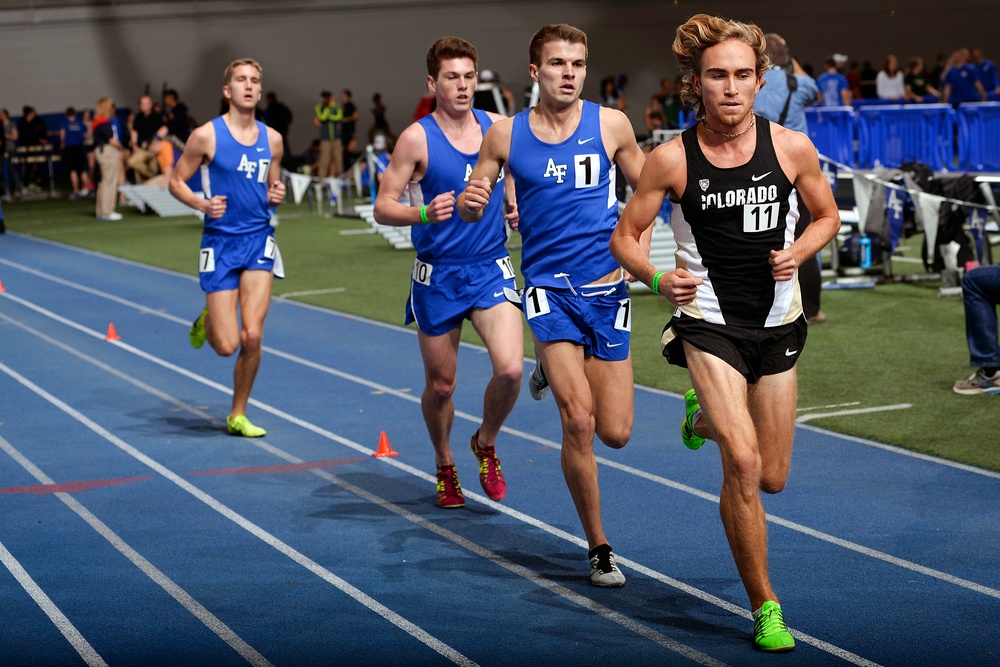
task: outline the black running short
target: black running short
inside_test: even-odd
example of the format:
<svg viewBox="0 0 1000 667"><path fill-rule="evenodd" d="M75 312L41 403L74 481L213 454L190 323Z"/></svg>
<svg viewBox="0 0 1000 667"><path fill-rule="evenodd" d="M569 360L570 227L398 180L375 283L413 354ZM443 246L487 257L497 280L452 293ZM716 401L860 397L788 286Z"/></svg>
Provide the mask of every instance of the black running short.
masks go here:
<svg viewBox="0 0 1000 667"><path fill-rule="evenodd" d="M754 384L761 376L778 374L793 368L805 345L807 334L807 324L804 315L789 324L765 328L748 328L711 323L681 314L671 319L664 328L661 338L661 352L669 363L687 368L687 362L682 344L682 340L705 352L721 359L741 373L749 383Z"/></svg>

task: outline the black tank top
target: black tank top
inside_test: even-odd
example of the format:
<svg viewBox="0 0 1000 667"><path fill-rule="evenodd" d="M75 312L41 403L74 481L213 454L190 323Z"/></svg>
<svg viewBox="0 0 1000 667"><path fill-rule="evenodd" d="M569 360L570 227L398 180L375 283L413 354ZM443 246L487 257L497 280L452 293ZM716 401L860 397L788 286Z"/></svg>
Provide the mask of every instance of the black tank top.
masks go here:
<svg viewBox="0 0 1000 667"><path fill-rule="evenodd" d="M693 305L682 308L683 313L713 322L754 328L776 326L793 321L801 314L801 303L796 280L777 282L771 277L770 251L788 247L794 239L794 229L799 216L795 189L779 165L772 141L769 121L759 116L756 120L756 148L748 163L730 168L716 167L709 162L698 143L697 124L681 134L687 160L687 182L680 202L684 221L674 226L678 263L705 280Z"/></svg>

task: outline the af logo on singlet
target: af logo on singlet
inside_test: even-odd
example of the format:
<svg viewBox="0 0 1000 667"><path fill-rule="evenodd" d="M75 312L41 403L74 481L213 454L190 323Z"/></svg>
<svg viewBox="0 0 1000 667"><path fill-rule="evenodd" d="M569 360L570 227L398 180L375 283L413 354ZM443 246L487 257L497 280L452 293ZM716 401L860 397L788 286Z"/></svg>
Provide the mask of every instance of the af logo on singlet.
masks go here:
<svg viewBox="0 0 1000 667"><path fill-rule="evenodd" d="M471 177L473 170L473 164L467 163L466 166L466 170L464 180L467 184ZM498 182L504 179L505 167L500 170L497 180Z"/></svg>
<svg viewBox="0 0 1000 667"><path fill-rule="evenodd" d="M600 161L599 154L592 154L574 155L574 171L575 189L596 187L599 183L600 173ZM568 172L569 164L556 164L553 158L549 158L543 176L545 178L555 178L558 185L564 183Z"/></svg>
<svg viewBox="0 0 1000 667"><path fill-rule="evenodd" d="M721 192L703 192L709 189L709 179L700 179L699 185L703 191L701 195L701 210L743 207L743 232L748 233L766 232L775 229L779 223L780 204L776 185L763 185L732 189Z"/></svg>
<svg viewBox="0 0 1000 667"><path fill-rule="evenodd" d="M248 159L246 154L244 153L238 166L236 171L244 172L247 179L252 179L256 177L257 183L262 183L266 182L267 174L271 160L263 158L255 161Z"/></svg>

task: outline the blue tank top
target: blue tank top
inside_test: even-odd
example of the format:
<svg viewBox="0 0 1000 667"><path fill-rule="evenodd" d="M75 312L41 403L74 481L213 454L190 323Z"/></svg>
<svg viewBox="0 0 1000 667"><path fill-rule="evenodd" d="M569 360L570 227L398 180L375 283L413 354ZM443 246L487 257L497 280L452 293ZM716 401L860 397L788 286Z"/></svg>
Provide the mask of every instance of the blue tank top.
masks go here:
<svg viewBox="0 0 1000 667"><path fill-rule="evenodd" d="M567 288L567 280L575 287L588 284L606 275L619 266L609 252L609 240L618 219L614 166L609 159L602 140L599 105L584 101L580 123L573 135L560 144L543 143L533 133L529 124L530 108L514 116L508 162L509 174L515 178L522 246L521 270L527 286Z"/></svg>
<svg viewBox="0 0 1000 667"><path fill-rule="evenodd" d="M254 145L246 146L237 142L221 116L211 120L216 138L214 155L203 174L203 189L207 198L217 194L226 196L226 211L221 218L205 218L205 231L233 235L260 232L269 227L271 218L267 195L268 185L267 178L272 158L265 124L257 120L258 138Z"/></svg>
<svg viewBox="0 0 1000 667"><path fill-rule="evenodd" d="M496 185L480 223L466 223L457 215L457 207L451 219L434 224L411 226L411 240L421 261L469 261L477 259L498 258L506 255L506 235L503 219L503 183L501 178ZM478 157L479 153L468 154L458 151L450 142L431 114L419 120L425 132L428 152L427 170L417 185L417 193L411 189L411 204L418 206L428 203L441 193L454 191L456 197L464 190ZM484 135L493 122L486 112L477 109L472 109Z"/></svg>

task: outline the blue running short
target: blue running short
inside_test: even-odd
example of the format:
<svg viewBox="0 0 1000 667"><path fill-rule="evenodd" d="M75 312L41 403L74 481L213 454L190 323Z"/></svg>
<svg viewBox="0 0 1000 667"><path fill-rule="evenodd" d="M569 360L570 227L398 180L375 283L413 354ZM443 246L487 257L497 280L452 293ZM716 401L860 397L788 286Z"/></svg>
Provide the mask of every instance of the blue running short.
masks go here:
<svg viewBox="0 0 1000 667"><path fill-rule="evenodd" d="M199 258L199 271L201 287L207 293L239 289L240 274L247 270L273 271L277 278L285 277L281 265L280 253L270 228L258 232L239 235L214 234L208 233L203 234Z"/></svg>
<svg viewBox="0 0 1000 667"><path fill-rule="evenodd" d="M474 308L488 309L500 303L508 301L508 295L516 297L513 266L508 255L500 258L475 259L458 263L437 260L432 263L415 258L411 275L411 290L405 308L405 324L416 322L420 331L429 336L443 335L461 325Z"/></svg>
<svg viewBox="0 0 1000 667"><path fill-rule="evenodd" d="M570 290L531 287L524 290L522 298L522 306L533 334L540 342L568 341L583 346L585 355L607 361L622 361L628 358L630 349L631 303L624 280L593 287L577 287L574 292Z"/></svg>

